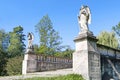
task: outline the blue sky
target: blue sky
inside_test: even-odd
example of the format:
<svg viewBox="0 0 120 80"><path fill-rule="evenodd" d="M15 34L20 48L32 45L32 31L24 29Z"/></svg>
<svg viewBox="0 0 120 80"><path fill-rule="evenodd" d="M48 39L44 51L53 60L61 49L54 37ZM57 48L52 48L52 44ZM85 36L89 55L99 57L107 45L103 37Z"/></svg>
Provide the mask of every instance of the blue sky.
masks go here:
<svg viewBox="0 0 120 80"><path fill-rule="evenodd" d="M62 37L63 45L70 45L73 49L74 47L74 41L73 43L74 38L78 35L79 31L78 21L77 20L77 16L79 12L81 5L87 5L90 7L92 15L92 21L90 25L89 24L90 31L92 31L96 37L102 30L111 31L112 26L113 26L117 25L120 20L120 0L0 0L0 29L4 29L7 32L12 31L13 28L20 25L24 28L24 33L27 35L28 32L33 32L35 36L34 44L39 44L39 37L37 33L35 31L35 26L40 20L44 15L48 14L53 24L53 28L57 31L58 31L61 37ZM25 43L27 44L27 40Z"/></svg>

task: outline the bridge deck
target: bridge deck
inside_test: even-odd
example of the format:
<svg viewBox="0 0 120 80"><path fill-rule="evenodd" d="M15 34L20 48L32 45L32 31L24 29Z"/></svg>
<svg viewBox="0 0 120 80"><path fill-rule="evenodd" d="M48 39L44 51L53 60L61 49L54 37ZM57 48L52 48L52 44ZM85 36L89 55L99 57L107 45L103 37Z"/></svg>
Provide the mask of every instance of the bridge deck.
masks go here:
<svg viewBox="0 0 120 80"><path fill-rule="evenodd" d="M12 80L23 79L27 78L40 77L52 77L62 75L72 74L73 73L72 68L68 68L70 69L62 69L58 70L50 71L41 72L29 73L25 75L16 76L12 76L0 77L0 80Z"/></svg>

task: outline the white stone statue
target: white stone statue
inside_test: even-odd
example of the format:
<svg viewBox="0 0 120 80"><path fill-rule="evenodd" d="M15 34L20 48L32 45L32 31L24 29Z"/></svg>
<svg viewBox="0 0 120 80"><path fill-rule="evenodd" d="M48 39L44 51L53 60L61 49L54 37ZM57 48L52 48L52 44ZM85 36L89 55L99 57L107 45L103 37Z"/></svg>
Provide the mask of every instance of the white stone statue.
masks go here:
<svg viewBox="0 0 120 80"><path fill-rule="evenodd" d="M88 24L92 23L91 22L91 14L90 10L88 6L81 6L81 8L79 12L78 19L79 24L81 29L81 33L83 31L89 31Z"/></svg>
<svg viewBox="0 0 120 80"><path fill-rule="evenodd" d="M32 31L30 34L29 32L27 36L28 38L28 48L33 48L33 43L34 37Z"/></svg>

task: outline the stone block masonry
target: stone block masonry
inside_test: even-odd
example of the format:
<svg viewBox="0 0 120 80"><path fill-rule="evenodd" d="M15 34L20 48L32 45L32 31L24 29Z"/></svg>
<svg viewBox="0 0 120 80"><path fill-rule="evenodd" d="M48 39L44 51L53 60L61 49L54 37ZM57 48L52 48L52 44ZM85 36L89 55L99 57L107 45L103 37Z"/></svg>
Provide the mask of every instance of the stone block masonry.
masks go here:
<svg viewBox="0 0 120 80"><path fill-rule="evenodd" d="M96 44L97 40L95 36L93 36L92 32L84 32L80 33L78 37L74 40L76 48L75 52L73 54L73 72L77 74L81 74L84 78L86 80L101 80L101 71L100 66L101 68L100 61L100 54L98 53Z"/></svg>

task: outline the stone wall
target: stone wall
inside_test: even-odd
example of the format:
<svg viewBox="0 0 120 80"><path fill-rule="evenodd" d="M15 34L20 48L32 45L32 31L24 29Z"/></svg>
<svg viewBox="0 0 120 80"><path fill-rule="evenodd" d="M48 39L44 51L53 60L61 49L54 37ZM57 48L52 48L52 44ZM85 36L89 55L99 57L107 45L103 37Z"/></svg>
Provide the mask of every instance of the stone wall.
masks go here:
<svg viewBox="0 0 120 80"><path fill-rule="evenodd" d="M38 71L43 71L54 70L59 69L72 68L72 59L69 59L57 57L49 56L37 55L38 59L37 57L38 62L37 63L37 67Z"/></svg>
<svg viewBox="0 0 120 80"><path fill-rule="evenodd" d="M102 80L107 80L111 79L118 80L120 79L120 50L114 49L115 48L110 48L110 47L98 44L97 46L98 48L98 52L100 53L101 57L101 72Z"/></svg>
<svg viewBox="0 0 120 80"><path fill-rule="evenodd" d="M30 53L26 53L28 54L25 54L23 62L22 74L24 74L32 72L44 71L53 70L59 69L72 68L72 59L63 58L50 56L38 55L37 55L33 53L34 54Z"/></svg>
<svg viewBox="0 0 120 80"><path fill-rule="evenodd" d="M101 75L100 77L101 74L100 65L101 67L100 62L100 55L97 53L93 52L89 52L89 54L90 54L88 58L89 58L89 61L88 62L90 66L89 65L89 70L90 74L89 72L90 77L90 80L100 80Z"/></svg>

